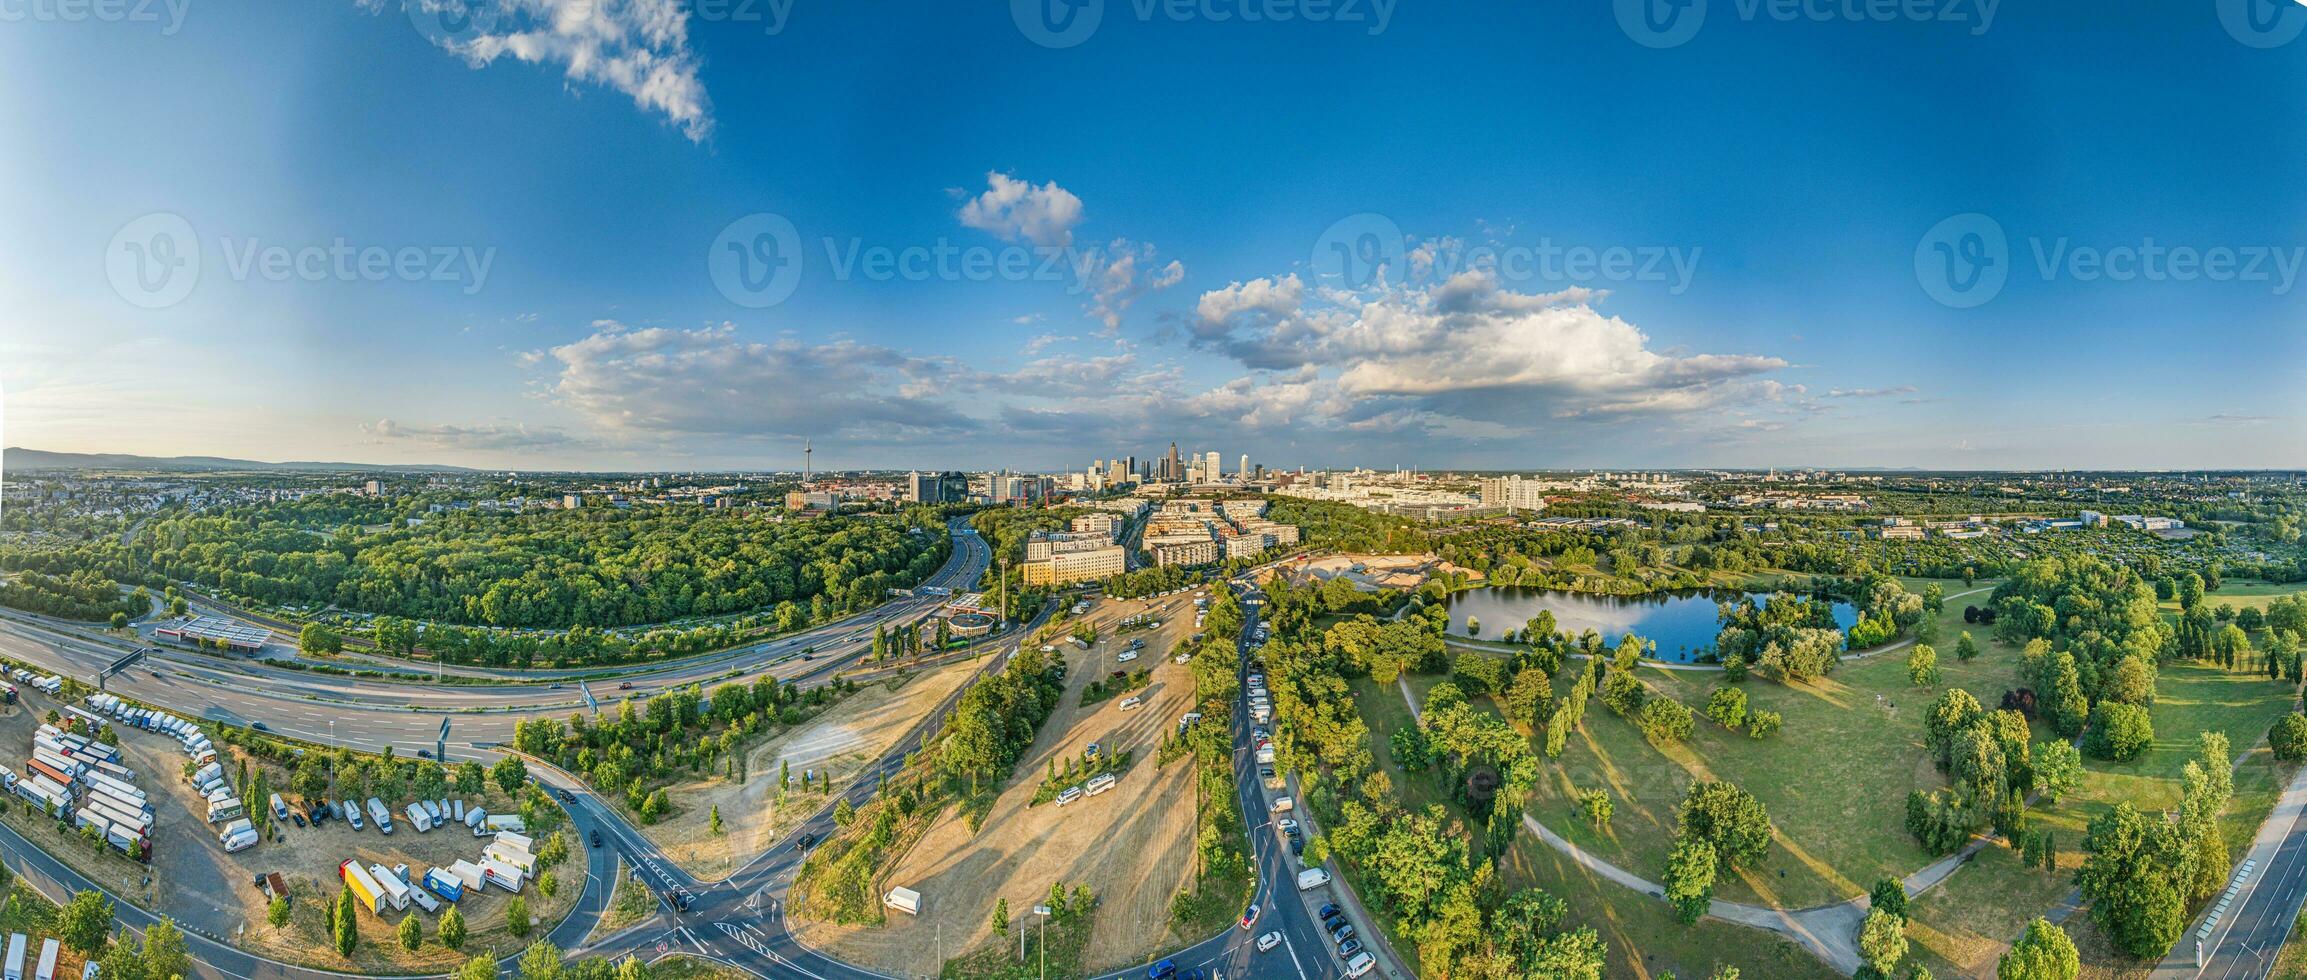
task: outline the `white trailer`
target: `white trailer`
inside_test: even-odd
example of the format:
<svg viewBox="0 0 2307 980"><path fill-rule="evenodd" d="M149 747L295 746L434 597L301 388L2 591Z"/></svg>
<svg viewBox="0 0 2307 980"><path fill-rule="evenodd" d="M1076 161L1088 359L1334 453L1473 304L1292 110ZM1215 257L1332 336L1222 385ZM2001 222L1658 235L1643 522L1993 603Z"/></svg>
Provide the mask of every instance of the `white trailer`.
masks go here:
<svg viewBox="0 0 2307 980"><path fill-rule="evenodd" d="M478 892L485 882L485 872L481 866L465 860L457 860L447 870L448 874L457 880L464 890Z"/></svg>
<svg viewBox="0 0 2307 980"><path fill-rule="evenodd" d="M492 859L481 862L484 880L500 886L511 892L519 892L526 873L521 868Z"/></svg>
<svg viewBox="0 0 2307 980"><path fill-rule="evenodd" d="M24 971L28 942L28 936L23 933L13 933L9 938L6 957L4 974L0 974L0 980L24 980Z"/></svg>
<svg viewBox="0 0 2307 980"><path fill-rule="evenodd" d="M408 899L426 912L433 913L439 912L441 908L440 900L436 898L425 889L412 884L405 886Z"/></svg>
<svg viewBox="0 0 2307 980"><path fill-rule="evenodd" d="M43 943L34 980L54 980L60 949L60 941L55 938L46 938Z"/></svg>
<svg viewBox="0 0 2307 980"><path fill-rule="evenodd" d="M140 807L149 804L149 795L139 788L131 784L123 782L94 769L81 773L81 780L93 791L102 792L123 800L133 802Z"/></svg>
<svg viewBox="0 0 2307 980"><path fill-rule="evenodd" d="M517 815L507 814L485 816L476 830L476 836L484 836L508 831L521 832L526 831L525 821Z"/></svg>
<svg viewBox="0 0 2307 980"><path fill-rule="evenodd" d="M421 833L428 832L433 826L425 809L417 803L409 803L405 809L405 813L416 832Z"/></svg>
<svg viewBox="0 0 2307 980"><path fill-rule="evenodd" d="M533 839L521 833L513 831L506 831L497 834L494 840L494 845L507 847L525 854L533 851Z"/></svg>
<svg viewBox="0 0 2307 980"><path fill-rule="evenodd" d="M482 852L485 859L519 868L525 873L533 873L536 861L534 857L524 850L506 847L493 843Z"/></svg>
<svg viewBox="0 0 2307 980"><path fill-rule="evenodd" d="M407 910L409 903L409 886L381 864L370 864L367 869L371 877L382 889L382 898L397 910Z"/></svg>

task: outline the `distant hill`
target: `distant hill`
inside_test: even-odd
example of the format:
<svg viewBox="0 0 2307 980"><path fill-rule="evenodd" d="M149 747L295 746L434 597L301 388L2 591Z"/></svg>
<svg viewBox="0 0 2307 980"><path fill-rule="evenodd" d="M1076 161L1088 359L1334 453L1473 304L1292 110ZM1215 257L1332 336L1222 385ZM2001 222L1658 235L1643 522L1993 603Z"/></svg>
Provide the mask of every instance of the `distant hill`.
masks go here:
<svg viewBox="0 0 2307 980"><path fill-rule="evenodd" d="M376 464L306 461L272 462L202 456L158 457L110 453L68 453L9 447L0 458L0 467L10 471L65 470L133 470L180 472L203 471L334 472L421 472L466 473L477 471L464 467L421 464Z"/></svg>

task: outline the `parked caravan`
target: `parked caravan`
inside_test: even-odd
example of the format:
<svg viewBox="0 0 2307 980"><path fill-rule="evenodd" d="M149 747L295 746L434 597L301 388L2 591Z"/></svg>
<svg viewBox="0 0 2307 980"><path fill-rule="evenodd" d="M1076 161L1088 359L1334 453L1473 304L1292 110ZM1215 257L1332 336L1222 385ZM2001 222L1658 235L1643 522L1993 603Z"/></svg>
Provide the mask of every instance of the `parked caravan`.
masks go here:
<svg viewBox="0 0 2307 980"><path fill-rule="evenodd" d="M212 797L207 804L207 822L211 824L236 820L245 816L245 810L240 799L229 796Z"/></svg>
<svg viewBox="0 0 2307 980"><path fill-rule="evenodd" d="M381 833L389 835L394 831L390 811L379 798L371 797L367 802L367 813L373 820Z"/></svg>
<svg viewBox="0 0 2307 980"><path fill-rule="evenodd" d="M526 830L525 822L518 815L501 814L486 816L477 830L477 835L485 835L499 833L505 831L522 832Z"/></svg>
<svg viewBox="0 0 2307 980"><path fill-rule="evenodd" d="M420 804L412 802L406 806L404 811L415 831L419 833L428 832L432 826L431 821L425 809Z"/></svg>
<svg viewBox="0 0 2307 980"><path fill-rule="evenodd" d="M519 892L526 873L520 868L493 859L483 861L481 865L485 880L498 885L511 892Z"/></svg>
<svg viewBox="0 0 2307 980"><path fill-rule="evenodd" d="M494 840L494 844L514 849L522 853L530 853L533 849L533 839L519 832L511 831L507 831L497 834Z"/></svg>
<svg viewBox="0 0 2307 980"><path fill-rule="evenodd" d="M422 879L422 884L429 890L450 902L460 901L464 890L464 885L462 881L442 868L437 867L427 870Z"/></svg>
<svg viewBox="0 0 2307 980"><path fill-rule="evenodd" d="M438 913L442 907L440 901L425 889L414 885L406 885L408 900L423 910L429 913Z"/></svg>
<svg viewBox="0 0 2307 980"><path fill-rule="evenodd" d="M24 980L24 969L29 938L23 933L12 933L9 939L5 963L5 973L0 975L0 980Z"/></svg>
<svg viewBox="0 0 2307 980"><path fill-rule="evenodd" d="M381 913L384 897L382 887L369 872L355 861L346 861L340 865L340 874L350 892L373 913Z"/></svg>
<svg viewBox="0 0 2307 980"><path fill-rule="evenodd" d="M519 868L525 873L533 873L535 869L535 858L523 849L507 847L501 844L493 843L483 851L484 858Z"/></svg>
<svg viewBox="0 0 2307 980"><path fill-rule="evenodd" d="M370 864L368 868L369 873L382 890L382 899L398 910L406 910L409 904L410 887L381 864Z"/></svg>

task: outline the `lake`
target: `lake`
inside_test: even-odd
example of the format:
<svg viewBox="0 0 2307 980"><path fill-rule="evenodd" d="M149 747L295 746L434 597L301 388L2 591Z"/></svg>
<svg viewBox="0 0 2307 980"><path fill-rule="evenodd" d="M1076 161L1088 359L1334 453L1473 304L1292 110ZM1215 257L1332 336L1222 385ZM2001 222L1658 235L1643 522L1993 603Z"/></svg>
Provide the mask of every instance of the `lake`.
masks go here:
<svg viewBox="0 0 2307 980"><path fill-rule="evenodd" d="M1656 659L1687 664L1710 652L1719 630L1718 602L1735 601L1750 594L1729 590L1621 596L1520 587L1474 589L1453 594L1447 602L1450 634L1492 641L1522 628L1542 610L1551 610L1560 629L1574 637L1592 627L1613 647L1629 631L1655 644ZM1838 602L1833 605L1834 620L1845 631L1856 622L1856 611L1850 604ZM1482 626L1479 635L1470 634L1466 627L1470 616ZM1753 593L1758 602L1767 603L1768 594Z"/></svg>

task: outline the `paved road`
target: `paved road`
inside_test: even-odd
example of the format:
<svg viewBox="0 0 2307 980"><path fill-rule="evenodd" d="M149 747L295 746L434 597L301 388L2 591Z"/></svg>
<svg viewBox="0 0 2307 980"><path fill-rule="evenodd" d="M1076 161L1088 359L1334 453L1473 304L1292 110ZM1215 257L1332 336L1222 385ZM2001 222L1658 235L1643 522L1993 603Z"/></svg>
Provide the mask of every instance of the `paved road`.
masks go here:
<svg viewBox="0 0 2307 980"><path fill-rule="evenodd" d="M2302 769L2284 790L2224 890L2151 974L2152 980L2257 980L2268 975L2307 898L2307 769Z"/></svg>

